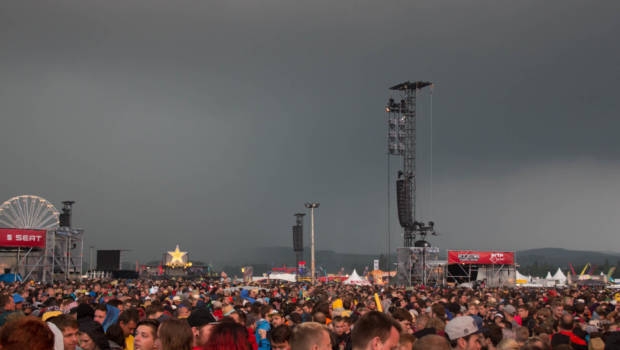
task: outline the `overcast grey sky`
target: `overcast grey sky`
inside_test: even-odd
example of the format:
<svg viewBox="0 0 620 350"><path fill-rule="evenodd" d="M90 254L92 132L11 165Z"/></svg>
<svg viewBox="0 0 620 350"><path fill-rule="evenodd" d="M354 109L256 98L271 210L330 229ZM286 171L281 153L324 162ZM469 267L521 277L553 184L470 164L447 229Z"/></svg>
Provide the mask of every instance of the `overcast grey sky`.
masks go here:
<svg viewBox="0 0 620 350"><path fill-rule="evenodd" d="M2 165L0 197L37 193L58 205L62 200L75 199L74 222L87 231L86 245L102 249L132 249L127 258L154 259L178 243L196 259L213 259L234 254L234 246L291 245L292 216L309 200L321 201L316 220L321 248L345 252L372 253L385 251L387 180L384 107L390 86L405 80L430 80L436 83L433 96L434 164L432 211L430 207L429 135L430 101L427 91L420 101L419 215L436 220L441 236L432 242L443 248L518 249L550 246L581 249L618 250L620 219L620 119L620 26L618 1L357 1L0 1L0 140ZM402 241L393 209L392 247ZM392 176L397 169L397 158L392 158Z"/></svg>

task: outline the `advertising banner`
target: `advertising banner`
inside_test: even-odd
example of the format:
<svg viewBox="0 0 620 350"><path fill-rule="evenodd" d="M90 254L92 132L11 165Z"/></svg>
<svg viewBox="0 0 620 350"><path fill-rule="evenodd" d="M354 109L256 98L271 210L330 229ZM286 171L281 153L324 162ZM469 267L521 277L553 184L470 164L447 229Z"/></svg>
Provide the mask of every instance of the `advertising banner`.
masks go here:
<svg viewBox="0 0 620 350"><path fill-rule="evenodd" d="M0 228L0 246L7 247L45 247L46 241L46 230L19 229L7 228Z"/></svg>
<svg viewBox="0 0 620 350"><path fill-rule="evenodd" d="M492 252L470 251L448 251L448 264L493 264L514 265L515 261L514 256L514 252Z"/></svg>

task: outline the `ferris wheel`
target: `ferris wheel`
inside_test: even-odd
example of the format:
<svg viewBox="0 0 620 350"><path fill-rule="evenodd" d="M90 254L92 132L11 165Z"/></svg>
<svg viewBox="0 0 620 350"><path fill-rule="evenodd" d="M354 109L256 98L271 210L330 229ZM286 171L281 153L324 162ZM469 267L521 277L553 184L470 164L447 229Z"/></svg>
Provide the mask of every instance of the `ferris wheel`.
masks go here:
<svg viewBox="0 0 620 350"><path fill-rule="evenodd" d="M41 197L32 195L22 195L11 198L0 205L0 225L10 228L31 229L38 229L51 230L59 227L59 213L52 203Z"/></svg>

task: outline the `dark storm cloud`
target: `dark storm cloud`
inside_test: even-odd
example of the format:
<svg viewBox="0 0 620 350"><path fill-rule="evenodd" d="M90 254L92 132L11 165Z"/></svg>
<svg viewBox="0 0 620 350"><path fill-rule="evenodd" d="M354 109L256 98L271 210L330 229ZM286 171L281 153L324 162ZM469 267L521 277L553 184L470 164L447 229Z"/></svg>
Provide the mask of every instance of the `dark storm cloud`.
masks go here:
<svg viewBox="0 0 620 350"><path fill-rule="evenodd" d="M0 3L0 102L3 169L0 193L5 197L25 193L39 194L58 204L62 199L76 199L75 221L88 231L87 246L133 249L132 257L150 260L177 243L191 250L192 257L206 260L224 255L237 243L249 246L289 245L293 213L303 209L304 200L322 201L316 220L322 248L355 252L384 251L386 223L386 167L383 105L390 85L410 78L436 81L433 106L434 148L434 195L432 215L445 233L437 242L446 247L477 246L511 249L549 245L603 249L615 238L613 212L618 203L613 195L618 156L619 64L617 2L452 2L446 1L342 2L228 1L68 2L42 3L17 1ZM430 216L428 156L429 100L426 94L420 101L420 215ZM578 238L595 221L597 241ZM392 242L400 241L394 220Z"/></svg>

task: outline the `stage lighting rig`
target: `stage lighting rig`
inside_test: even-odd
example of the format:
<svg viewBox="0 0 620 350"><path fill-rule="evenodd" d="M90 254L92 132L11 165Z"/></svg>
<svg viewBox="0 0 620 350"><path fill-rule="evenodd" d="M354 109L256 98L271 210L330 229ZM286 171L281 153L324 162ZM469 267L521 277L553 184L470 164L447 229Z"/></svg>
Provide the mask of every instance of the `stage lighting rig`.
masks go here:
<svg viewBox="0 0 620 350"><path fill-rule="evenodd" d="M389 88L401 99L389 98L385 107L388 121L388 155L393 156L400 156L403 160L403 167L398 172L398 178L396 182L397 192L398 216L400 225L404 230L404 247L412 247L415 241L416 236L425 236L429 233L434 234L434 224L425 224L417 221L416 212L416 106L417 96L420 90L433 84L428 81L407 81Z"/></svg>

